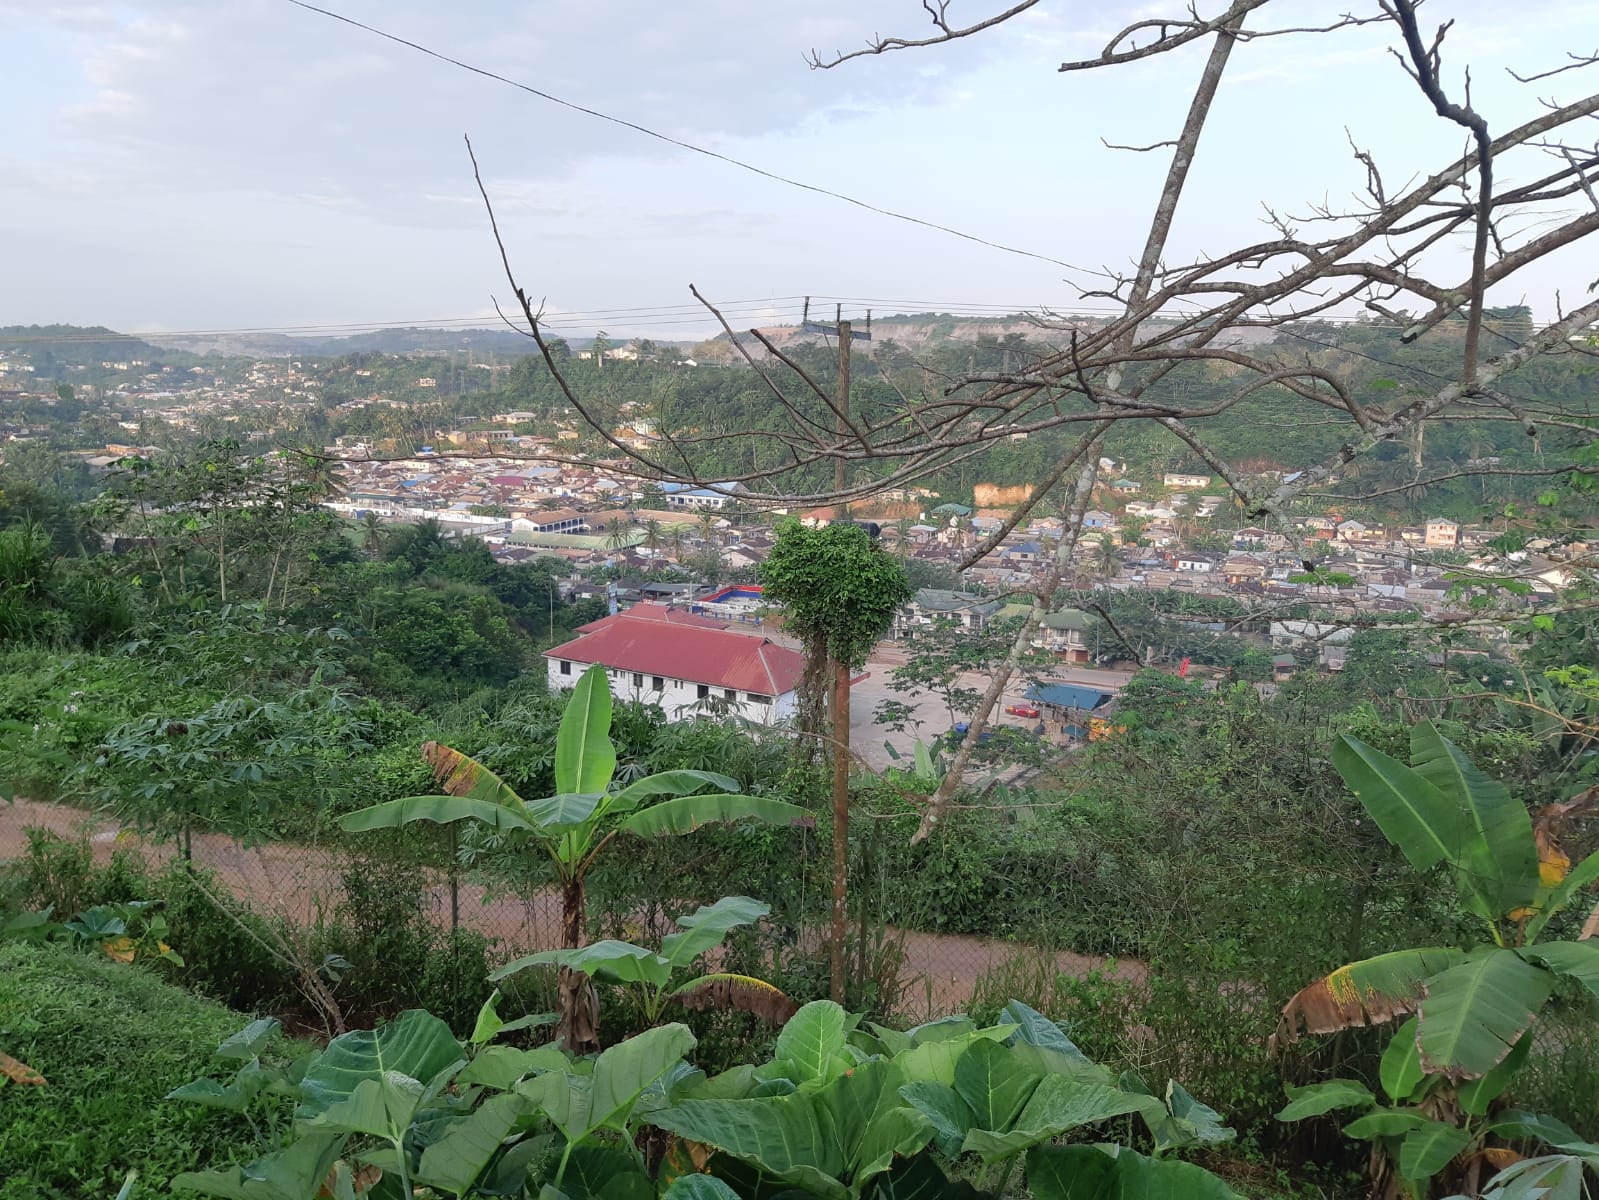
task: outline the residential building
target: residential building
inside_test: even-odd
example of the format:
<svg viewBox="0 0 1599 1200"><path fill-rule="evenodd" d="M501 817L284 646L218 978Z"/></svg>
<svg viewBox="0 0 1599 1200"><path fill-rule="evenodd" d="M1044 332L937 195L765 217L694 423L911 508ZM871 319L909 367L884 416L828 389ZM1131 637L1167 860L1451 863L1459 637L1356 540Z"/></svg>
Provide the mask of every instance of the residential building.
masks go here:
<svg viewBox="0 0 1599 1200"><path fill-rule="evenodd" d="M1201 573L1209 573L1215 571L1217 565L1215 556L1205 552L1189 551L1177 551L1173 556L1173 566L1178 572Z"/></svg>
<svg viewBox="0 0 1599 1200"><path fill-rule="evenodd" d="M930 626L939 620L948 620L965 629L981 630L989 618L1000 610L1002 603L972 593L939 589L924 588L918 590L914 598L897 616L894 631L896 637L901 637L918 627Z"/></svg>
<svg viewBox="0 0 1599 1200"><path fill-rule="evenodd" d="M684 508L720 510L736 502L737 494L746 490L741 483L719 483L708 487L694 488L678 483L661 483L659 487L668 506Z"/></svg>
<svg viewBox="0 0 1599 1200"><path fill-rule="evenodd" d="M1458 547L1460 540L1460 526L1457 522L1444 518L1428 519L1424 526L1424 546L1431 548L1440 548L1453 549Z"/></svg>
<svg viewBox="0 0 1599 1200"><path fill-rule="evenodd" d="M1163 475L1163 486L1167 488L1204 488L1209 486L1211 482L1211 476L1207 474L1198 474L1175 472L1168 472Z"/></svg>
<svg viewBox="0 0 1599 1200"><path fill-rule="evenodd" d="M671 717L702 712L722 712L768 725L792 717L797 709L796 691L805 666L803 656L766 638L727 630L721 623L652 605L641 605L582 627L576 639L545 651L550 688L571 688L591 664L604 666L614 697L657 705Z"/></svg>

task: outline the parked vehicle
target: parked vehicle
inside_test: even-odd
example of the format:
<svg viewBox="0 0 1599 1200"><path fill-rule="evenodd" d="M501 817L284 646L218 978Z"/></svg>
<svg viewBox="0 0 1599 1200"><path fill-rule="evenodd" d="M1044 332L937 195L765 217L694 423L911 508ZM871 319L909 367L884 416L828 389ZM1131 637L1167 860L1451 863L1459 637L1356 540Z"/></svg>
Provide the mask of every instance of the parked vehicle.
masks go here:
<svg viewBox="0 0 1599 1200"><path fill-rule="evenodd" d="M1005 710L1006 714L1029 718L1039 718L1040 710L1036 707L1024 704L1010 705Z"/></svg>

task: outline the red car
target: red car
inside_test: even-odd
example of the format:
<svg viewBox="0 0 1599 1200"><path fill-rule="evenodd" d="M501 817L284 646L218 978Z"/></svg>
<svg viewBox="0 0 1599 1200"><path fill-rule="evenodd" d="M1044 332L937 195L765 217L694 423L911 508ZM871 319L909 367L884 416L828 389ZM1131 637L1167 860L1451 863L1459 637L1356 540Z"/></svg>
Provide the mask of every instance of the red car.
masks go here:
<svg viewBox="0 0 1599 1200"><path fill-rule="evenodd" d="M1026 705L1013 705L1008 707L1004 710L1007 714L1027 718L1036 718L1040 716L1040 711L1038 708Z"/></svg>

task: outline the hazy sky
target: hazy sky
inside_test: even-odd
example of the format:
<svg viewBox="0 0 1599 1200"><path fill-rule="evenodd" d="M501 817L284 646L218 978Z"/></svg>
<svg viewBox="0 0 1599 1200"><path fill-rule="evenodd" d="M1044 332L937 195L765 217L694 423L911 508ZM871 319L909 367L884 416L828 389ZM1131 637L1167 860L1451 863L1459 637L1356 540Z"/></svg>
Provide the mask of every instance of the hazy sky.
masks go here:
<svg viewBox="0 0 1599 1200"><path fill-rule="evenodd" d="M508 292L461 141L471 135L521 282L565 318L566 332L694 336L706 323L686 309L689 283L733 308L736 326L790 318L802 293L853 298L846 313L1084 305L1077 286L1093 279L811 195L543 101L279 0L141 0L104 4L0 3L0 323L98 323L132 331L408 322L483 315ZM1152 143L1177 132L1205 46L1111 71L1060 75L1059 61L1097 54L1111 30L1139 15L1182 13L1183 0L1144 4L1055 0L979 38L811 71L804 52L860 46L873 32L925 36L926 18L916 0L736 0L426 3L415 0L328 0L325 6L538 88L804 181L1088 268L1134 259L1166 156L1111 152L1099 142ZM1344 130L1388 164L1392 184L1441 165L1461 147L1460 130L1436 118L1386 50L1394 31L1386 25L1320 37L1263 38L1235 51L1174 236L1174 257L1262 237L1261 202L1290 211L1348 196L1364 179ZM1543 70L1599 41L1592 0L1429 0L1426 20L1459 19L1446 44L1451 81L1471 62L1475 102L1500 131L1536 112L1539 96L1568 99L1593 87L1581 71L1526 88L1504 72ZM1542 269L1496 300L1551 310L1556 287L1574 298L1595 274L1591 262ZM1305 24L1376 0L1292 0L1281 7ZM1005 7L1003 0L954 0L952 20L973 21Z"/></svg>

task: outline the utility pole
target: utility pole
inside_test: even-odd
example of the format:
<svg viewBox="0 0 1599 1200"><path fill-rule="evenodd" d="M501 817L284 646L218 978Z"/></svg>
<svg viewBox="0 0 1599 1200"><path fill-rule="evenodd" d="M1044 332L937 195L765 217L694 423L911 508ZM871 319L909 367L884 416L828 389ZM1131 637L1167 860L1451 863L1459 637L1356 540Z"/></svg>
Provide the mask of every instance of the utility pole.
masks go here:
<svg viewBox="0 0 1599 1200"><path fill-rule="evenodd" d="M847 896L850 744L850 665L834 660L833 667L832 729L833 801L833 898L829 943L831 1000L844 1004L847 951ZM869 313L867 330L857 333L841 315L841 307L836 310L833 326L809 321L807 297L801 329L838 337L838 375L835 401L838 442L841 449L849 434L852 341L871 339ZM841 455L835 459L834 490L841 494L848 483L846 460ZM834 505L834 521L844 521L848 515L848 506L840 494Z"/></svg>

